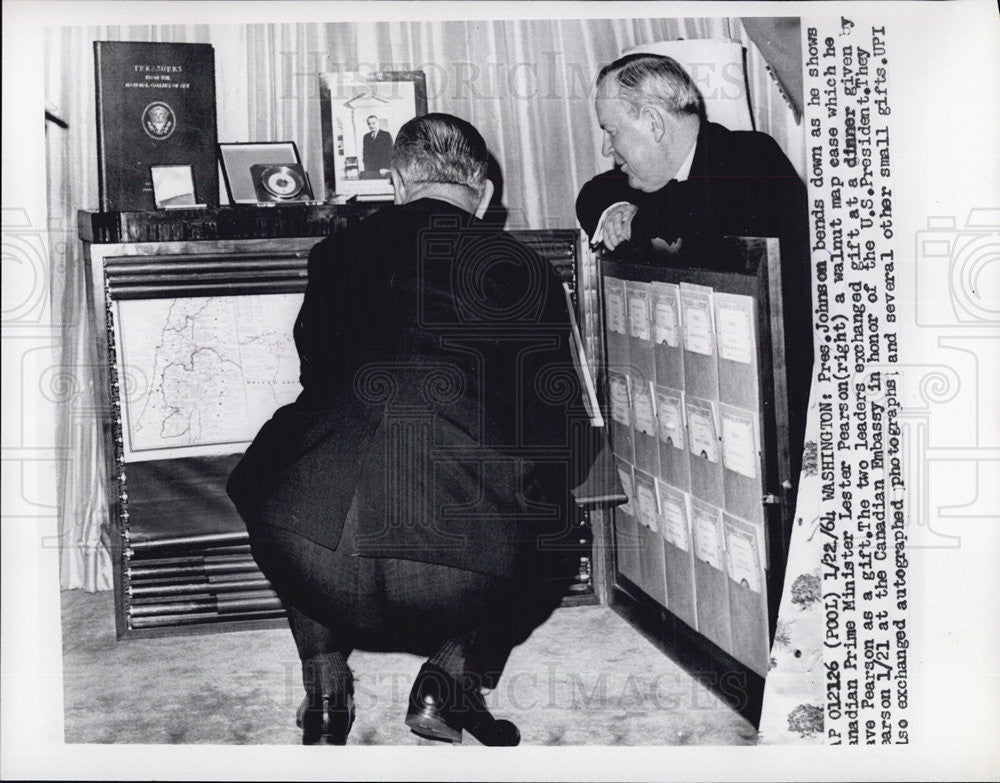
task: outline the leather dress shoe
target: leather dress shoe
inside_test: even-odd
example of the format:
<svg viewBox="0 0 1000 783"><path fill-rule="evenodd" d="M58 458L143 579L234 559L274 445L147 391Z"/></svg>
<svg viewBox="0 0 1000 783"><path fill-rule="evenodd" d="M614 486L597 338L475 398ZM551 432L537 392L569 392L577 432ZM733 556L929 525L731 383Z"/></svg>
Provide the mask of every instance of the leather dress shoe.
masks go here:
<svg viewBox="0 0 1000 783"><path fill-rule="evenodd" d="M463 729L485 746L514 746L520 743L520 734L516 726L510 721L496 719L488 709L479 687L472 683L463 684L435 664L427 663L422 666L411 690L405 723L413 733L430 739L456 743L461 743Z"/></svg>
<svg viewBox="0 0 1000 783"><path fill-rule="evenodd" d="M323 695L315 694L306 696L298 709L296 725L303 730L302 745L346 745L346 741L355 717L353 694L348 692Z"/></svg>

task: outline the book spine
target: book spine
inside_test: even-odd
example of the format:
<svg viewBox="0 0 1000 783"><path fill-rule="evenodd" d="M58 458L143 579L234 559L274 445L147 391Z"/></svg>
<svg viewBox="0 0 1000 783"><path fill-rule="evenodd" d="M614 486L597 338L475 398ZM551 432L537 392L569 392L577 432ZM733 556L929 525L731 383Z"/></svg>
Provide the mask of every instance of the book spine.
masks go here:
<svg viewBox="0 0 1000 783"><path fill-rule="evenodd" d="M156 540L144 541L130 541L130 547L137 552L144 551L162 550L180 545L185 547L206 546L213 544L226 545L239 545L245 543L249 538L248 533L244 531L231 533L196 534Z"/></svg>
<svg viewBox="0 0 1000 783"><path fill-rule="evenodd" d="M128 582L127 589L130 595L141 595L143 591L148 589L169 588L173 586L185 586L200 584L210 589L216 584L226 582L240 582L247 583L264 578L260 571L248 571L241 572L199 575L179 574Z"/></svg>
<svg viewBox="0 0 1000 783"><path fill-rule="evenodd" d="M228 556L240 555L249 557L251 553L250 545L225 546L221 547L211 546L195 546L142 553L133 552L131 559L133 562L152 563L165 559L172 560L183 557Z"/></svg>
<svg viewBox="0 0 1000 783"><path fill-rule="evenodd" d="M198 625L214 623L229 623L235 621L248 621L280 618L284 616L284 609L263 609L236 615L224 615L216 613L184 614L133 618L130 623L130 627L134 629L140 629L188 625Z"/></svg>
<svg viewBox="0 0 1000 783"><path fill-rule="evenodd" d="M209 46L208 69L211 76L211 94L213 98L210 105L211 152L210 181L215 188L210 192L201 194L200 200L210 207L218 207L220 203L220 184L218 178L218 164L217 159L218 151L218 135L215 73L216 72L214 47ZM214 230L214 219L211 224Z"/></svg>
<svg viewBox="0 0 1000 783"><path fill-rule="evenodd" d="M139 584L130 586L133 606L147 600L152 601L166 596L189 595L216 595L222 593L251 592L259 590L267 590L271 588L269 581L262 576L254 575L252 578L217 580L211 577L188 583L148 584Z"/></svg>
<svg viewBox="0 0 1000 783"><path fill-rule="evenodd" d="M109 212L111 208L107 192L106 155L105 147L106 141L106 134L103 116L103 90L101 41L94 41L95 78L95 97L97 152L99 205L100 212Z"/></svg>
<svg viewBox="0 0 1000 783"><path fill-rule="evenodd" d="M137 560L132 559L132 566L153 567L203 565L207 563L235 563L252 562L253 558L250 553L218 554L210 550L203 553L194 552L162 557Z"/></svg>
<svg viewBox="0 0 1000 783"><path fill-rule="evenodd" d="M241 594L168 602L155 604L135 605L131 606L131 614L133 618L160 616L176 614L198 614L221 615L268 610L281 610L283 607L275 592L263 590Z"/></svg>
<svg viewBox="0 0 1000 783"><path fill-rule="evenodd" d="M169 578L187 575L194 577L205 577L215 574L230 574L244 572L258 572L258 565L252 560L245 561L225 562L206 562L202 564L180 565L170 565L159 567L131 566L128 573L132 580Z"/></svg>

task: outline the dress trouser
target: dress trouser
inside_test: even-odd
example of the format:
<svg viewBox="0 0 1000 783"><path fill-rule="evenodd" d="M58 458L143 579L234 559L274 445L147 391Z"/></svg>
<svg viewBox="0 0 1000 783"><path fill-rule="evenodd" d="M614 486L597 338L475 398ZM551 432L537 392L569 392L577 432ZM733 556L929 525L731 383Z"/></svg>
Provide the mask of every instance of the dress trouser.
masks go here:
<svg viewBox="0 0 1000 783"><path fill-rule="evenodd" d="M336 680L350 677L345 661L353 649L401 651L431 656L429 660L456 678L472 676L485 687L494 688L512 648L521 642L552 613L562 595L540 581L526 585L508 579L447 566L395 558L374 558L352 555L357 527L355 505L351 506L337 550L331 550L295 533L264 524L251 529L251 545L255 559L284 602L301 661L322 658Z"/></svg>

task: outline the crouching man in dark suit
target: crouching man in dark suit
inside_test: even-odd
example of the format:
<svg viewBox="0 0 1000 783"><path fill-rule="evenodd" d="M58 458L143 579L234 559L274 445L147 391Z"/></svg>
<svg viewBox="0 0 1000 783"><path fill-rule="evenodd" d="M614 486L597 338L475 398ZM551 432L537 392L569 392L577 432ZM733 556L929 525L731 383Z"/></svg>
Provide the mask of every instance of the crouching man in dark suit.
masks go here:
<svg viewBox="0 0 1000 783"><path fill-rule="evenodd" d="M228 492L248 525L254 557L283 600L302 663L306 697L298 713L305 743L345 744L354 716L352 673L346 660L353 649L407 651L430 656L414 682L405 723L418 735L455 743L465 730L486 745L516 745L521 737L513 723L491 716L481 689L495 687L510 650L550 615L561 597L553 581L572 565L559 541L568 541L572 509L569 490L589 467L589 426L570 352L570 323L561 283L545 261L507 234L480 221L491 196L485 141L471 124L447 114L429 114L406 123L397 135L391 163L396 203L319 243L310 254L305 299L294 328L303 391L295 403L278 410L258 435L229 479Z"/></svg>

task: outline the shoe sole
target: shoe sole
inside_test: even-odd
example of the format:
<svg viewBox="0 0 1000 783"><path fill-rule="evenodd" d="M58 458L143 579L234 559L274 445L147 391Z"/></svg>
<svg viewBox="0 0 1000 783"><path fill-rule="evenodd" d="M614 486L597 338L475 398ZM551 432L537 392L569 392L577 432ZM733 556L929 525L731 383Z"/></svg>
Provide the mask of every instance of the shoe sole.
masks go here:
<svg viewBox="0 0 1000 783"><path fill-rule="evenodd" d="M428 739L456 744L462 744L462 732L454 730L443 723L440 718L413 713L406 716L405 723L413 733Z"/></svg>

